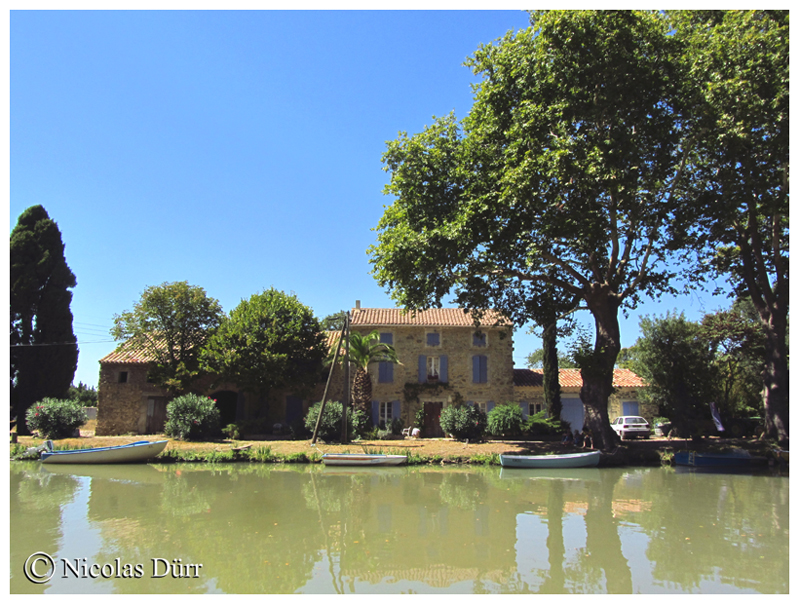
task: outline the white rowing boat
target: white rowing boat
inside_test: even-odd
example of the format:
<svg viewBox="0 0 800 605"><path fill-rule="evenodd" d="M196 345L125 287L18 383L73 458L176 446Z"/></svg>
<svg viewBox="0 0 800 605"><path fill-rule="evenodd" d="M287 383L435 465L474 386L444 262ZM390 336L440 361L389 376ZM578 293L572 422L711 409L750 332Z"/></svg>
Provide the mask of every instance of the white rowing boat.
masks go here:
<svg viewBox="0 0 800 605"><path fill-rule="evenodd" d="M111 464L144 462L149 459L153 458L162 452L167 445L168 440L154 442L142 441L119 446L113 446L87 449L71 450L54 450L41 452L41 461L45 464Z"/></svg>
<svg viewBox="0 0 800 605"><path fill-rule="evenodd" d="M597 466L600 459L600 450L594 450L587 452L582 452L567 454L541 455L536 456L516 455L500 455L501 466L505 467L520 468L576 468Z"/></svg>
<svg viewBox="0 0 800 605"><path fill-rule="evenodd" d="M402 464L407 461L407 455L365 454L330 453L332 454L323 454L322 460L325 465L332 466L393 466Z"/></svg>

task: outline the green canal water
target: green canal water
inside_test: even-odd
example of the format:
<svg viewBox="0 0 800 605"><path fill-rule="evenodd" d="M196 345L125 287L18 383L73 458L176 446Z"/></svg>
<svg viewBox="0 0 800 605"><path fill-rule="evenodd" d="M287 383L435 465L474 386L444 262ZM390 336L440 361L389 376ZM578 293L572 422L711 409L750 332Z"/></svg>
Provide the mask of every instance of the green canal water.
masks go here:
<svg viewBox="0 0 800 605"><path fill-rule="evenodd" d="M789 481L788 476L678 473L670 468L584 469L545 472L491 467L406 467L389 469L325 468L318 465L164 465L43 467L38 462L10 464L10 552L12 593L705 593L787 593L789 589Z"/></svg>

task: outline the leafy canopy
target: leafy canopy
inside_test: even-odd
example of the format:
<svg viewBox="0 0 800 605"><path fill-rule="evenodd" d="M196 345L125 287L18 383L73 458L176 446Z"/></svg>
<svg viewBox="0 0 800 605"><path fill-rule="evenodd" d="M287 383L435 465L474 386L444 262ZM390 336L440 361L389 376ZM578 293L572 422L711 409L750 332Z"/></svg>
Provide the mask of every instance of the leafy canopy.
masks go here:
<svg viewBox="0 0 800 605"><path fill-rule="evenodd" d="M301 391L316 384L324 356L324 337L320 330L320 325L310 308L302 304L296 297L272 288L242 301L221 324L209 341L203 354L203 369L218 375L221 381L232 381L245 391L258 395L266 395L270 390L293 387Z"/></svg>
<svg viewBox="0 0 800 605"><path fill-rule="evenodd" d="M176 394L187 392L200 373L200 354L209 337L218 326L223 315L222 307L217 300L208 296L203 288L190 285L186 281L166 283L146 288L132 310L114 316L114 326L110 332L116 340L131 341L123 343L122 347L133 346L142 348L150 358L154 360L151 375L153 382Z"/></svg>

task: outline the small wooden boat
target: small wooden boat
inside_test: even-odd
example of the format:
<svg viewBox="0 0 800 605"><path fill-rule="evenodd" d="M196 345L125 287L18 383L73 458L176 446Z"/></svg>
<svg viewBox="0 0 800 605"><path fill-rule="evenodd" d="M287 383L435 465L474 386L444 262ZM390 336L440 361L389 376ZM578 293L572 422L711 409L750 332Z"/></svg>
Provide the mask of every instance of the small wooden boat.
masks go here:
<svg viewBox="0 0 800 605"><path fill-rule="evenodd" d="M501 467L523 468L576 468L597 466L600 459L600 450L593 450L588 452L582 452L566 454L542 455L535 456L525 455L500 455Z"/></svg>
<svg viewBox="0 0 800 605"><path fill-rule="evenodd" d="M758 456L751 456L747 451L737 452L701 453L689 451L682 451L674 453L675 466L738 468L748 467L752 465L766 462L766 458Z"/></svg>
<svg viewBox="0 0 800 605"><path fill-rule="evenodd" d="M41 460L43 464L105 464L138 463L153 458L163 451L167 444L168 440L154 442L142 441L119 446L113 446L87 449L47 451L41 452Z"/></svg>
<svg viewBox="0 0 800 605"><path fill-rule="evenodd" d="M407 455L363 454L332 453L330 454L323 454L322 460L325 465L332 466L393 466L402 464L407 461Z"/></svg>

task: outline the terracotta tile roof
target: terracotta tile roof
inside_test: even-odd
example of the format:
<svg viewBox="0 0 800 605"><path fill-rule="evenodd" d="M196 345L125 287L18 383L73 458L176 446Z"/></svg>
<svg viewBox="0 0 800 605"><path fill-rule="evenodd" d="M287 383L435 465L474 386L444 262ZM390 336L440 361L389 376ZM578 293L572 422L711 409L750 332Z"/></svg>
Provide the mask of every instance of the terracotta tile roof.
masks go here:
<svg viewBox="0 0 800 605"><path fill-rule="evenodd" d="M116 350L99 360L101 364L111 364L115 363L124 364L147 364L155 360L152 355L140 342L132 339L119 345Z"/></svg>
<svg viewBox="0 0 800 605"><path fill-rule="evenodd" d="M543 370L539 369L532 370L528 369L514 369L514 386L521 387L543 387ZM619 388L639 388L647 386L640 377L630 370L626 369L614 369L613 386ZM559 383L562 388L578 388L582 387L582 379L579 369L559 369Z"/></svg>
<svg viewBox="0 0 800 605"><path fill-rule="evenodd" d="M404 313L402 309L394 308L362 308L351 310L351 323L352 327L367 326L405 326L452 327L473 327L474 323L471 315L468 310L457 308L444 308ZM504 325L511 325L510 321L499 313L492 310L486 310L480 325L491 326L497 323Z"/></svg>

